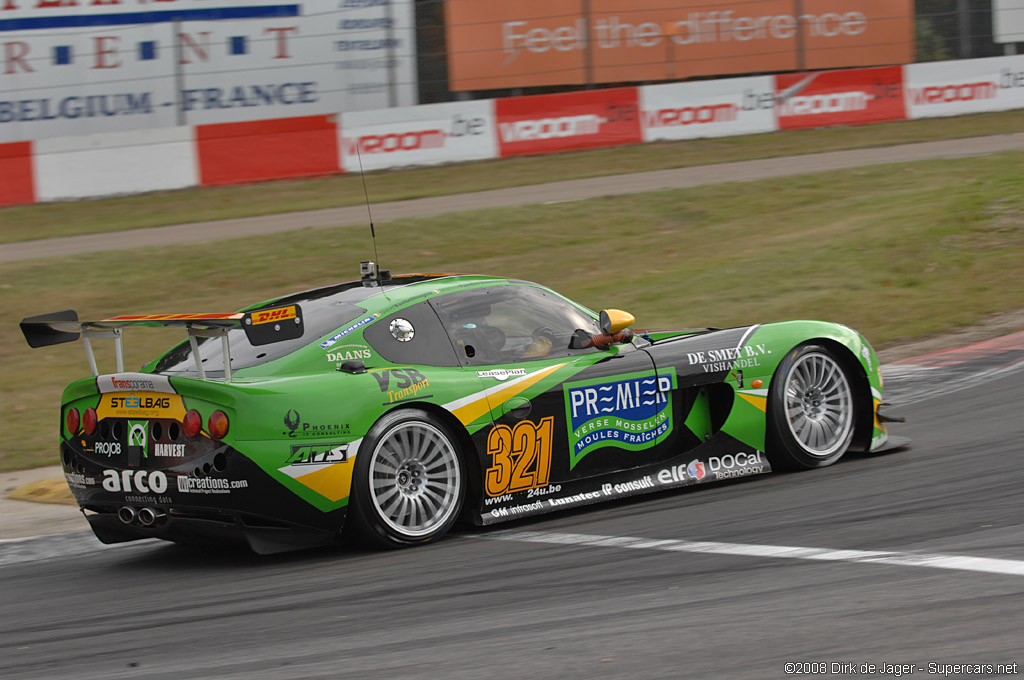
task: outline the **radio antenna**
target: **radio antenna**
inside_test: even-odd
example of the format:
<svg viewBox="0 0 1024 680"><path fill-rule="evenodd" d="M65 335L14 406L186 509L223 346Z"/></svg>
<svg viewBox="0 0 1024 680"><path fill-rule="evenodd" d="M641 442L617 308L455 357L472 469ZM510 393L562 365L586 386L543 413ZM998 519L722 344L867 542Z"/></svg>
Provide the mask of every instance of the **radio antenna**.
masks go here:
<svg viewBox="0 0 1024 680"><path fill-rule="evenodd" d="M374 225L365 177L361 159L358 139L355 145L367 209L369 220L375 260L371 262L360 262L360 270L363 286L380 286L391 279L390 271L379 269L379 259L376 242Z"/></svg>
<svg viewBox="0 0 1024 680"><path fill-rule="evenodd" d="M375 239L375 232L371 209L364 172L361 160L360 146L358 138L355 145L356 149L362 183L364 190L364 196L367 208L375 259L376 262L380 262Z"/></svg>

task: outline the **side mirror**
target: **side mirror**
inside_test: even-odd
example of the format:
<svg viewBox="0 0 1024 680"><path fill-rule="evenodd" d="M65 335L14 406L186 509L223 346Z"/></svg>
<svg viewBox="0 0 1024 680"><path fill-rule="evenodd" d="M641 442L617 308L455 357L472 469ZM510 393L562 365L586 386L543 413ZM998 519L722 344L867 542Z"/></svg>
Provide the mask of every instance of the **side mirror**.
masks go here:
<svg viewBox="0 0 1024 680"><path fill-rule="evenodd" d="M600 312L600 327L605 334L611 335L627 328L635 322L635 317L627 312L615 309L607 309Z"/></svg>
<svg viewBox="0 0 1024 680"><path fill-rule="evenodd" d="M574 335L570 338L569 349L584 349L592 346L591 335L582 329L576 329Z"/></svg>

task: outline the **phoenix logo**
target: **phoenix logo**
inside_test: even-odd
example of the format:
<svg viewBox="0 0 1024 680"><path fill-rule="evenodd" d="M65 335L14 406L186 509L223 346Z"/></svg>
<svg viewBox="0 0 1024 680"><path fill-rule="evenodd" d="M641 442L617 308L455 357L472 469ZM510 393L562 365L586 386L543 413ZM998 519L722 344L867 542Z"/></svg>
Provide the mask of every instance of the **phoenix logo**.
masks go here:
<svg viewBox="0 0 1024 680"><path fill-rule="evenodd" d="M284 423L290 432L294 432L297 428L301 421L299 413L295 409L290 409L286 414L284 418Z"/></svg>

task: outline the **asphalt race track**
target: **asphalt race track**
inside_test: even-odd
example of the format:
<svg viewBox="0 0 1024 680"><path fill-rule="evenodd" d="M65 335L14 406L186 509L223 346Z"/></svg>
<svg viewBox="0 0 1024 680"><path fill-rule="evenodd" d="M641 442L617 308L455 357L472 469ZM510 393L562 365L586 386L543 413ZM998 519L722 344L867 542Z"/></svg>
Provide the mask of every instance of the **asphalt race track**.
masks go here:
<svg viewBox="0 0 1024 680"><path fill-rule="evenodd" d="M384 553L341 547L264 558L241 552L210 553L151 541L103 549L89 534L63 535L0 545L0 677L101 679L262 678L782 678L788 663L824 663L830 672L852 663L860 676L1001 677L996 664L1013 664L1023 674L1024 515L1021 511L1024 362L988 382L927 399L907 383L898 385L910 406L898 410L910 421L894 431L914 439L912 448L887 454L851 456L828 470L765 477L680 492L668 492L490 529L467 528L430 547ZM944 670L944 664L992 665Z"/></svg>

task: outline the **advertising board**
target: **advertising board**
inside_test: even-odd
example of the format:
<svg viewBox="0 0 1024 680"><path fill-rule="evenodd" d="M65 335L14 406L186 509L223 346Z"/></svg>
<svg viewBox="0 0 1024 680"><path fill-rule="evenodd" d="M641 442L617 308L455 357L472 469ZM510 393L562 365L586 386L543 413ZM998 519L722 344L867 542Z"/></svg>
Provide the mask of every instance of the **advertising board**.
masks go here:
<svg viewBox="0 0 1024 680"><path fill-rule="evenodd" d="M902 79L902 66L877 68L807 73L781 74L776 76L777 118L780 129L816 128L837 125L856 125L906 119Z"/></svg>
<svg viewBox="0 0 1024 680"><path fill-rule="evenodd" d="M341 156L341 166L348 172L359 172L359 163L355 147L358 143L363 169L367 171L392 167L423 165L496 158L497 151L493 100L477 100L370 111L346 112L342 114L338 143Z"/></svg>
<svg viewBox="0 0 1024 680"><path fill-rule="evenodd" d="M480 90L548 85L673 80L702 76L908 63L914 59L914 6L912 0L763 0L647 0L639 6L627 0L520 0L514 4L476 0L446 0L446 29L450 86L454 90Z"/></svg>
<svg viewBox="0 0 1024 680"><path fill-rule="evenodd" d="M412 0L345 0L290 2L283 0L96 0L0 0L0 142L129 130L307 116L340 111L414 105L417 99Z"/></svg>
<svg viewBox="0 0 1024 680"><path fill-rule="evenodd" d="M637 88L610 89L500 99L495 101L500 156L547 153L557 151L592 148L642 142Z"/></svg>
<svg viewBox="0 0 1024 680"><path fill-rule="evenodd" d="M1024 107L1024 55L955 61L911 64L904 67L906 105L909 118L949 116L1014 109Z"/></svg>
<svg viewBox="0 0 1024 680"><path fill-rule="evenodd" d="M644 141L675 140L761 133L775 130L775 91L773 78L769 76L702 81L646 86L639 88Z"/></svg>

